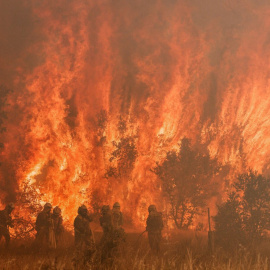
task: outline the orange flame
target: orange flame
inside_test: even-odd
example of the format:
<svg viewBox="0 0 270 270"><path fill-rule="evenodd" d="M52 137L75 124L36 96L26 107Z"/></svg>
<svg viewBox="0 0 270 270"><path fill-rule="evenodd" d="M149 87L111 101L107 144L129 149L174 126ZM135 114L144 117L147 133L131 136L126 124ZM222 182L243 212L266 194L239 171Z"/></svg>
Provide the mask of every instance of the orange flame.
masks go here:
<svg viewBox="0 0 270 270"><path fill-rule="evenodd" d="M79 205L85 203L93 208L95 204L112 204L118 200L130 221L137 226L144 224L148 205L154 202L163 210L164 202L159 181L151 171L157 161L161 161L167 151L177 148L180 141L184 136L191 138L193 143L204 143L213 157L217 156L222 163L231 165L232 175L249 167L267 173L269 169L270 130L269 44L270 9L268 4L255 4L255 0L246 0L237 5L225 0L218 3L212 0L202 6L198 1L171 0L167 1L93 1L87 0L69 1L65 0L40 2L25 0L21 9L31 13L35 36L29 47L21 51L11 85L15 89L10 97L9 120L6 124L8 131L2 135L5 146L3 154L2 178L6 175L5 170L14 173L13 190L19 193L25 186L34 187L39 191L40 203L50 202L61 207L67 223L71 224ZM123 138L135 146L136 158L130 166L112 157ZM106 175L109 169L119 167L120 162L126 169L121 175ZM6 198L12 192L8 189L2 192ZM120 116L126 127L119 129Z"/></svg>

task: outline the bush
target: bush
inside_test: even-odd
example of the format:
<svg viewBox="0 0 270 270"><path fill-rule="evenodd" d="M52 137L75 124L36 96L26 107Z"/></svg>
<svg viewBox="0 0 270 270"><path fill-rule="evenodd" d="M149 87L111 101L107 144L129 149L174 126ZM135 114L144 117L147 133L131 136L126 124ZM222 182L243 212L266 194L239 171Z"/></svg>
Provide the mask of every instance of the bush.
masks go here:
<svg viewBox="0 0 270 270"><path fill-rule="evenodd" d="M246 245L255 245L264 237L266 230L270 230L270 204L269 206L270 198L270 180L262 175L252 171L247 172L249 173L240 174L235 182L232 186L232 190L229 194L227 201L218 207L218 214L214 217L216 229L216 242L226 248L230 248L235 247L239 244Z"/></svg>
<svg viewBox="0 0 270 270"><path fill-rule="evenodd" d="M205 208L207 200L215 195L215 186L212 180L214 176L218 173L220 166L217 161L217 159L211 158L207 150L203 153L197 149L191 146L190 140L184 137L181 141L181 145L178 151L175 150L167 152L166 157L162 162L156 164L156 166L152 171L158 176L162 183L162 188L170 204L170 216L174 221L178 229L188 228L192 223L195 215L201 213L203 208Z"/></svg>

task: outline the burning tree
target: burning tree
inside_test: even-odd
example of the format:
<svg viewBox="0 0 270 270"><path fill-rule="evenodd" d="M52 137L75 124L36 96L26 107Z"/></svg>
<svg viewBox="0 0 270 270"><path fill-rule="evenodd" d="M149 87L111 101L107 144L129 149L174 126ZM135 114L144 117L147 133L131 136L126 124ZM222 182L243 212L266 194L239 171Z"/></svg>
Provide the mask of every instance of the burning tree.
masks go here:
<svg viewBox="0 0 270 270"><path fill-rule="evenodd" d="M108 114L106 110L101 110L97 115L95 121L96 131L95 138L97 147L98 146L103 146L103 145L106 141L106 137L105 132L107 127L108 119Z"/></svg>
<svg viewBox="0 0 270 270"><path fill-rule="evenodd" d="M232 186L232 190L229 194L227 201L218 207L218 213L215 218L216 228L216 237L219 244L226 248L234 247L238 244L246 244L248 243L253 244L263 238L266 230L270 230L270 179L250 170L248 173L240 174L235 182Z"/></svg>
<svg viewBox="0 0 270 270"><path fill-rule="evenodd" d="M28 239L34 236L35 232L35 220L37 215L42 209L41 203L43 195L37 187L29 185L29 184L26 180L22 185L22 191L17 193L17 202L15 210L14 217L15 224L13 230L13 238ZM26 212L30 215L22 217L20 216L21 212Z"/></svg>
<svg viewBox="0 0 270 270"><path fill-rule="evenodd" d="M192 223L195 215L201 212L201 208L205 206L206 200L210 198L213 194L213 184L212 177L216 174L219 169L219 166L217 160L211 158L208 152L204 154L192 148L189 139L183 138L181 141L181 145L179 151L168 151L165 160L157 165L153 170L156 175L161 179L163 190L168 197L171 208L171 216L176 224L177 228L188 228Z"/></svg>
<svg viewBox="0 0 270 270"><path fill-rule="evenodd" d="M126 121L121 117L119 117L118 125L119 141L113 141L112 143L114 147L114 151L111 154L110 162L111 162L115 161L117 165L116 167L110 166L106 173L107 176L128 177L129 177L132 170L138 154L135 141L136 139L136 135L131 135L127 134L127 121Z"/></svg>

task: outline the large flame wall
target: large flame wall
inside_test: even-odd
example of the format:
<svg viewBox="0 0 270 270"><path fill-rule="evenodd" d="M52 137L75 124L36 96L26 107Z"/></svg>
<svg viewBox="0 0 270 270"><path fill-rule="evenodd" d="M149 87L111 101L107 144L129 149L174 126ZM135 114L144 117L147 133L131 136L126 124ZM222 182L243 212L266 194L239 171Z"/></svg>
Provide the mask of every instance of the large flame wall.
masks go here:
<svg viewBox="0 0 270 270"><path fill-rule="evenodd" d="M244 0L240 1L190 0L137 0L133 1L85 0L31 1L11 0L0 2L0 83L14 90L9 97L7 131L0 136L6 147L2 153L1 178L2 202L16 200L16 195L24 188L34 187L41 202L49 201L62 207L64 216L71 221L79 204L111 203L119 200L134 223L143 220L147 203L162 204L159 181L150 170L164 155L168 150L175 148L184 136L191 138L194 144L203 143L207 146L212 156L217 156L220 161L239 171L249 167L267 173L269 169L270 153L270 75L269 71L270 37L270 7L267 1ZM137 152L137 157L129 172L120 177L104 177L106 171L115 161L109 162L115 147L112 142L119 142L122 136L134 139ZM126 121L127 129L124 135L117 128L120 116ZM103 113L105 121L98 122ZM103 144L96 143L103 138Z"/></svg>

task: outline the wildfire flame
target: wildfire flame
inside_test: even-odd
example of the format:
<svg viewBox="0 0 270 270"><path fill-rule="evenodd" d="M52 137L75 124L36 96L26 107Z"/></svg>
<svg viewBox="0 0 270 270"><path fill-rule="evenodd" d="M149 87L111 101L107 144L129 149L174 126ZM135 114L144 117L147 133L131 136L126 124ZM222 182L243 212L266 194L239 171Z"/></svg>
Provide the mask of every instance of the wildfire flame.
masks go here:
<svg viewBox="0 0 270 270"><path fill-rule="evenodd" d="M6 52L0 60L2 73L0 82L14 90L9 96L8 119L5 124L7 131L0 135L5 146L1 156L1 177L2 203L16 198L20 192L35 189L34 196L41 204L48 201L61 207L66 222L71 224L79 206L84 202L91 208L99 205L120 202L124 211L132 223L138 226L144 222L148 204L155 203L163 210L164 201L159 181L151 170L157 162L163 159L167 151L177 148L181 139L185 136L191 139L194 144L205 144L213 157L218 157L219 161L231 166L231 174L251 168L265 173L269 173L270 149L270 105L269 46L270 8L266 1L244 0L235 5L232 1L197 0L111 1L71 0L48 1L14 1L14 6L4 2L0 4L5 24L1 24L1 52ZM121 160L122 148L128 149L128 162ZM112 170L120 167L121 175Z"/></svg>

